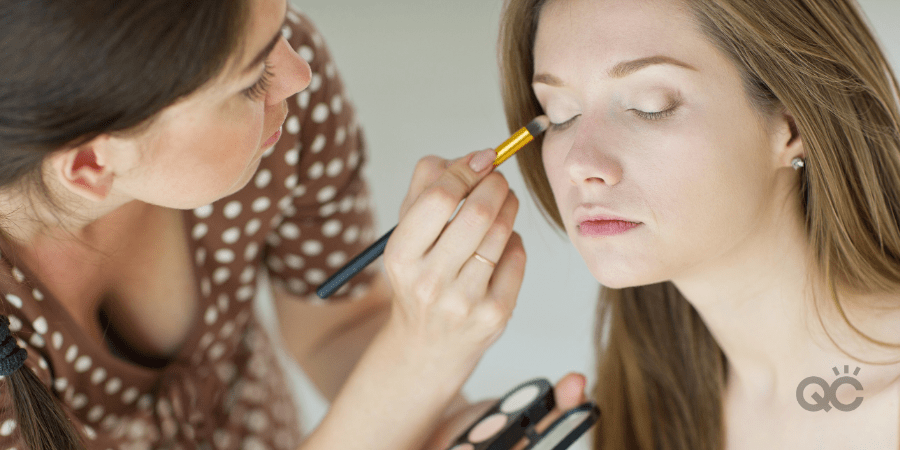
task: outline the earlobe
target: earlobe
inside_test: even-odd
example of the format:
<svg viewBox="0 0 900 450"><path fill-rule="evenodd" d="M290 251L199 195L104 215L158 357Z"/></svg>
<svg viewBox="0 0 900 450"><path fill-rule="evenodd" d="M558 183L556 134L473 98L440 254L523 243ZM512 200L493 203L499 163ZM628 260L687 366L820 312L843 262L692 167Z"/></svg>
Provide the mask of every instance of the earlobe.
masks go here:
<svg viewBox="0 0 900 450"><path fill-rule="evenodd" d="M86 199L99 202L105 200L111 191L114 177L113 172L103 157L104 152L98 147L102 147L102 138L98 138L78 147L65 151L53 156L52 165L54 173L62 184L71 192Z"/></svg>

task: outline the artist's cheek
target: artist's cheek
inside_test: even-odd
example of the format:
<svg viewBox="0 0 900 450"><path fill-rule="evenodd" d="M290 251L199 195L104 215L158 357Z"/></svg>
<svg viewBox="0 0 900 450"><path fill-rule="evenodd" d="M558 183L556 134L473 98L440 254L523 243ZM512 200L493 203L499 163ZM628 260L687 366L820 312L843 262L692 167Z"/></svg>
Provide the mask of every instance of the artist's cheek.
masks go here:
<svg viewBox="0 0 900 450"><path fill-rule="evenodd" d="M192 126L181 129L178 135L178 152L172 151L168 152L170 159L180 162L177 166L181 168L180 176L194 185L196 194L210 201L230 190L236 179L242 175L256 150L261 128L248 114L240 115L212 111L197 117Z"/></svg>
<svg viewBox="0 0 900 450"><path fill-rule="evenodd" d="M235 104L223 111L219 118L221 126L220 141L231 142L231 147L251 152L255 152L268 136L263 137L264 130L267 117L267 108L260 102L250 102L238 95L235 99Z"/></svg>

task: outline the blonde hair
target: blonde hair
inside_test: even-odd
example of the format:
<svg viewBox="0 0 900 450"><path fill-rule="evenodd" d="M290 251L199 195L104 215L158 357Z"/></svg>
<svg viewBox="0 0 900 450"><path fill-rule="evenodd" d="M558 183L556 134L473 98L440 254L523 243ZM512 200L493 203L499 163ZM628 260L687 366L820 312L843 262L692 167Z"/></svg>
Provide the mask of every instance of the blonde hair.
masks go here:
<svg viewBox="0 0 900 450"><path fill-rule="evenodd" d="M798 190L810 246L827 283L857 292L896 292L900 287L900 122L897 81L878 44L853 0L682 0L691 8L696 23L709 41L731 59L742 75L747 96L762 113L785 109L791 112L803 141L806 160ZM711 450L723 447L722 402L727 367L725 356L692 306L670 282L616 290L603 287L597 313L598 336L608 333L606 346L597 345L597 384L592 391L602 410L600 425L594 429L595 449ZM548 0L509 0L503 12L499 45L504 106L510 130L518 129L542 111L531 89L534 41L541 10ZM527 186L546 217L560 229L564 227L541 160L541 139L518 152L517 161ZM896 344L867 340L896 349ZM843 312L836 296L835 305Z"/></svg>

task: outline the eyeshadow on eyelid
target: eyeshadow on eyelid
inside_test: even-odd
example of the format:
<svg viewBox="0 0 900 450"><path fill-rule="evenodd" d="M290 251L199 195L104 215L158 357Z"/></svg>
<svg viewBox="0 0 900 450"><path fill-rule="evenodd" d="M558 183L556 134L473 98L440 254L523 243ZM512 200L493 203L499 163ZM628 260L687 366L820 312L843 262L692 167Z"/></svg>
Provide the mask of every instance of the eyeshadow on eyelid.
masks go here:
<svg viewBox="0 0 900 450"><path fill-rule="evenodd" d="M638 106L641 106L652 109L663 109L681 102L682 97L680 93L667 89L665 90L655 89L651 91L644 91L632 96L631 103Z"/></svg>

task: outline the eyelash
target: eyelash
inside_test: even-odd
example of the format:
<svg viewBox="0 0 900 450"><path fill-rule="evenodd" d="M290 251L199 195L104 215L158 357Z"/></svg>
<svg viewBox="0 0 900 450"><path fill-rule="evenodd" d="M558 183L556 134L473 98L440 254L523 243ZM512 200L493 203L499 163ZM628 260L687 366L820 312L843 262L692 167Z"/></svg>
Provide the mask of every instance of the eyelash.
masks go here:
<svg viewBox="0 0 900 450"><path fill-rule="evenodd" d="M665 118L671 116L680 105L680 101L676 100L672 100L665 108L664 110L657 112L646 112L635 109L632 109L640 118L651 121L660 120Z"/></svg>
<svg viewBox="0 0 900 450"><path fill-rule="evenodd" d="M264 97L271 83L271 79L274 75L271 70L271 66L266 61L265 66L265 70L257 82L250 87L244 90L244 95L251 100L259 100Z"/></svg>
<svg viewBox="0 0 900 450"><path fill-rule="evenodd" d="M654 121L663 119L672 115L680 105L680 101L674 99L664 110L657 112L646 112L635 109L631 109L641 118L650 121ZM554 131L562 131L568 128L574 124L574 120L581 115L577 115L564 122L558 124L554 123L550 123L550 129Z"/></svg>
<svg viewBox="0 0 900 450"><path fill-rule="evenodd" d="M562 123L557 124L551 122L550 129L554 131L562 131L568 128L573 124L575 119L581 115L577 115Z"/></svg>

